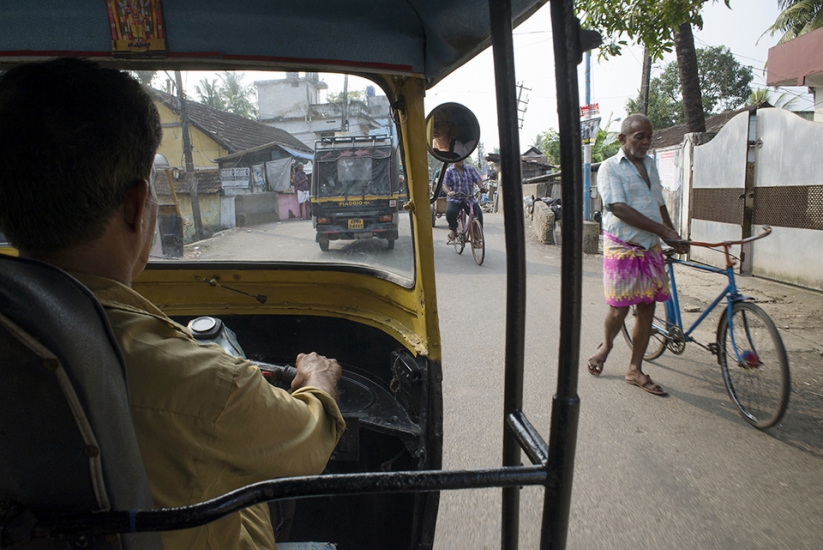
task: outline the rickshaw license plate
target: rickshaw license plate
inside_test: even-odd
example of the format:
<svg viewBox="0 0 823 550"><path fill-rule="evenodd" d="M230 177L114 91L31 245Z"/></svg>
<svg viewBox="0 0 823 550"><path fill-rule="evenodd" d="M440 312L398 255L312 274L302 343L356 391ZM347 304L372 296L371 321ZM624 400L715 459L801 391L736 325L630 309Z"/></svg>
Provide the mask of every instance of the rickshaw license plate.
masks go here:
<svg viewBox="0 0 823 550"><path fill-rule="evenodd" d="M349 219L348 222L348 229L363 229L364 227L364 220L362 219Z"/></svg>

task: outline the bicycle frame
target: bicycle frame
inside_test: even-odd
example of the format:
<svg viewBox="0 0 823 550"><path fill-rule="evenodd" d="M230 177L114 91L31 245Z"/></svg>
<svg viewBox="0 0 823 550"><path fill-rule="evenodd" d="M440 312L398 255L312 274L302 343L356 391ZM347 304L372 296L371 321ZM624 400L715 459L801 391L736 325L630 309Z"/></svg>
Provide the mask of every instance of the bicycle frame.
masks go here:
<svg viewBox="0 0 823 550"><path fill-rule="evenodd" d="M729 283L714 300L692 324L684 333L687 340L700 344L691 336L694 331L703 321L720 303L723 299L727 298L726 312L729 319L733 303L746 299L738 291L735 282L733 268L729 266L723 269L702 265L687 261L668 257L666 261L671 290L671 299L665 302L667 326L674 325L683 331L683 325L673 266L678 264L713 273L727 275ZM669 336L669 332L666 328L653 326L660 332Z"/></svg>
<svg viewBox="0 0 823 550"><path fill-rule="evenodd" d="M726 297L726 320L728 324L731 338L735 341L734 331L732 325L732 308L735 303L743 301L747 298L739 293L736 285L734 273L735 259L729 252L730 246L750 242L768 236L771 232L771 227L764 226L761 234L739 241L714 243L692 242L688 244L710 248L723 247L726 261L725 268L717 268L667 256L666 261L671 290L671 298L665 302L666 314L666 327L660 327L653 323L653 328L671 340L671 334L667 327L674 326L683 332L685 340L693 342L704 348L716 353L716 346L714 350L710 345L703 345L692 337L694 331L720 303ZM674 264L683 265L707 272L725 275L729 281L727 285L715 299L691 325L688 329L684 331L674 271ZM741 361L736 345L735 352L736 360Z"/></svg>

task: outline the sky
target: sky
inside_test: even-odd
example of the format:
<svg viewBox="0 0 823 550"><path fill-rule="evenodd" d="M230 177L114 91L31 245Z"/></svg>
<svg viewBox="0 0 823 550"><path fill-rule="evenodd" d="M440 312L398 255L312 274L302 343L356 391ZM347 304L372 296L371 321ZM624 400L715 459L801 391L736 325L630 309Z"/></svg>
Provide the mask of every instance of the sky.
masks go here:
<svg viewBox="0 0 823 550"><path fill-rule="evenodd" d="M516 81L524 87L522 98L528 100L519 137L521 152L531 146L539 132L558 127L555 92L550 7L548 3L514 31L515 69ZM700 48L723 45L729 48L741 64L753 68L752 88L766 88L765 66L769 48L776 44L779 36L763 35L779 14L776 0L731 0L731 10L721 1L710 3L703 9L704 29L694 29L695 47ZM427 112L441 103L452 102L462 103L472 110L480 122L481 136L486 152L490 152L499 145L494 84L492 48L488 48L427 92L425 103ZM621 56L599 61L596 50L592 52L591 69L590 102L599 105L603 125L612 118L611 130L619 130L619 119L624 118L627 99L637 97L642 71L642 48L637 46L625 47ZM779 89L801 97L793 109L811 109L812 102L805 86ZM189 72L185 86L188 94L196 99L194 85L205 76L213 78L215 73ZM329 94L342 91L342 75L325 74L321 76L329 86ZM672 53L652 65L652 78L659 75L666 63L674 61L676 55ZM578 72L581 105L585 104L585 84L584 63L580 64ZM370 82L353 76L349 82L349 90L363 90ZM279 78L271 74L247 72L244 82L249 83L257 79Z"/></svg>
<svg viewBox="0 0 823 550"><path fill-rule="evenodd" d="M532 143L539 132L558 127L555 93L550 8L548 3L514 31L515 67L516 81L531 90L523 94L529 98L520 135L520 150L525 151ZM779 36L762 35L778 16L777 0L731 0L731 10L722 2L710 4L703 11L704 26L702 30L694 29L696 48L726 45L741 64L753 68L752 88L766 88L764 71L769 49L777 43ZM466 105L477 115L481 128L481 139L488 153L500 144L497 132L496 105L494 89L492 51L490 47L427 92L426 111L441 103L453 101ZM642 47L625 48L621 56L598 62L596 51L592 53L591 70L591 103L599 104L603 125L612 116L612 130L620 129L616 119L624 117L626 100L638 96L642 70ZM780 89L804 97L795 108L811 108L811 101L805 86ZM675 59L674 52L661 61L653 64L652 77L659 76L666 63ZM578 72L581 105L585 103L585 75L582 62Z"/></svg>

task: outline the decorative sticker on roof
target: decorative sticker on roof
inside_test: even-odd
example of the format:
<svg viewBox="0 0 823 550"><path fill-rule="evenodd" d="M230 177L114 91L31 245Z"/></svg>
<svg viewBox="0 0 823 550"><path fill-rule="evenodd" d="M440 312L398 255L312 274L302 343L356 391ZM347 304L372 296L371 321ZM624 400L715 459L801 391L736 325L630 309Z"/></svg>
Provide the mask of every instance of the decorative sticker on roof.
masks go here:
<svg viewBox="0 0 823 550"><path fill-rule="evenodd" d="M112 52L114 57L124 58L164 58L166 54L165 32L162 14L161 0L105 0L108 13L112 44Z"/></svg>

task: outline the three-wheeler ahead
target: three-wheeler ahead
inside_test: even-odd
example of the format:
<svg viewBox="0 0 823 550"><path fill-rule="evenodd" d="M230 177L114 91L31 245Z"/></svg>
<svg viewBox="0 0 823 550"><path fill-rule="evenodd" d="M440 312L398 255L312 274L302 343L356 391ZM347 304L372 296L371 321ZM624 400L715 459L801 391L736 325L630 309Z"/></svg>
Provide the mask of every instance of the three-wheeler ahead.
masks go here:
<svg viewBox="0 0 823 550"><path fill-rule="evenodd" d="M281 0L137 0L124 3L105 0L4 0L0 5L0 69L57 56L75 56L131 71L157 71L163 83L177 71L275 71L353 74L369 80L387 96L409 195L398 217L399 237L391 255L383 247L363 246L352 254L331 254L300 243L315 241L314 228L296 222L237 228L188 246L182 259L154 259L132 287L183 325L203 316L218 319L235 333L238 346L249 359L284 365L305 349L338 359L344 368L339 394L347 429L323 475L263 481L188 508L158 510L138 493L147 485L138 449L116 441L135 442L117 352L76 363L62 353L64 344L92 338L107 327L82 328L83 312L98 305L72 281L33 272L27 262L3 256L0 271L0 546L160 548L158 532L202 525L255 503L270 502L278 543L329 542L341 549L430 549L435 542L439 491L496 487L503 489L501 548L518 547L519 491L528 484L545 487L541 548L563 548L566 540L579 405L577 389L581 296L582 185L577 70L583 51L597 45L599 36L580 29L570 0L551 0L564 207L558 379L548 442L532 427L522 406L526 288L525 248L512 30L548 0L371 0L294 2ZM495 74L486 85L496 89L507 261L507 308L505 315L504 435L500 468L442 471L442 378L449 375L449 365L442 365L427 162L426 91L489 46L493 47ZM176 188L185 209L197 204L204 221L230 228L244 214L264 211L274 199L264 188L201 185L192 192ZM61 362L78 394L110 391L82 403L100 447L90 447L72 423L55 378L36 369L56 366L37 352ZM188 126L198 168L211 168L229 137L229 126L213 130L195 122ZM181 125L174 109L161 110L165 129L161 150L172 165L182 164ZM208 332L220 324L202 319L193 325ZM24 371L43 388L18 384ZM90 389L81 386L88 379L110 381ZM48 408L36 400L51 395ZM86 377L83 369L103 374ZM118 434L111 444L104 434ZM199 82L203 73L186 77Z"/></svg>
<svg viewBox="0 0 823 550"><path fill-rule="evenodd" d="M322 251L329 251L330 241L378 238L386 240L388 249L393 249L398 236L401 195L398 158L390 136L370 135L366 136L350 136L326 137L316 142L314 157L314 168L311 185L311 203L313 224L316 230L316 239Z"/></svg>

